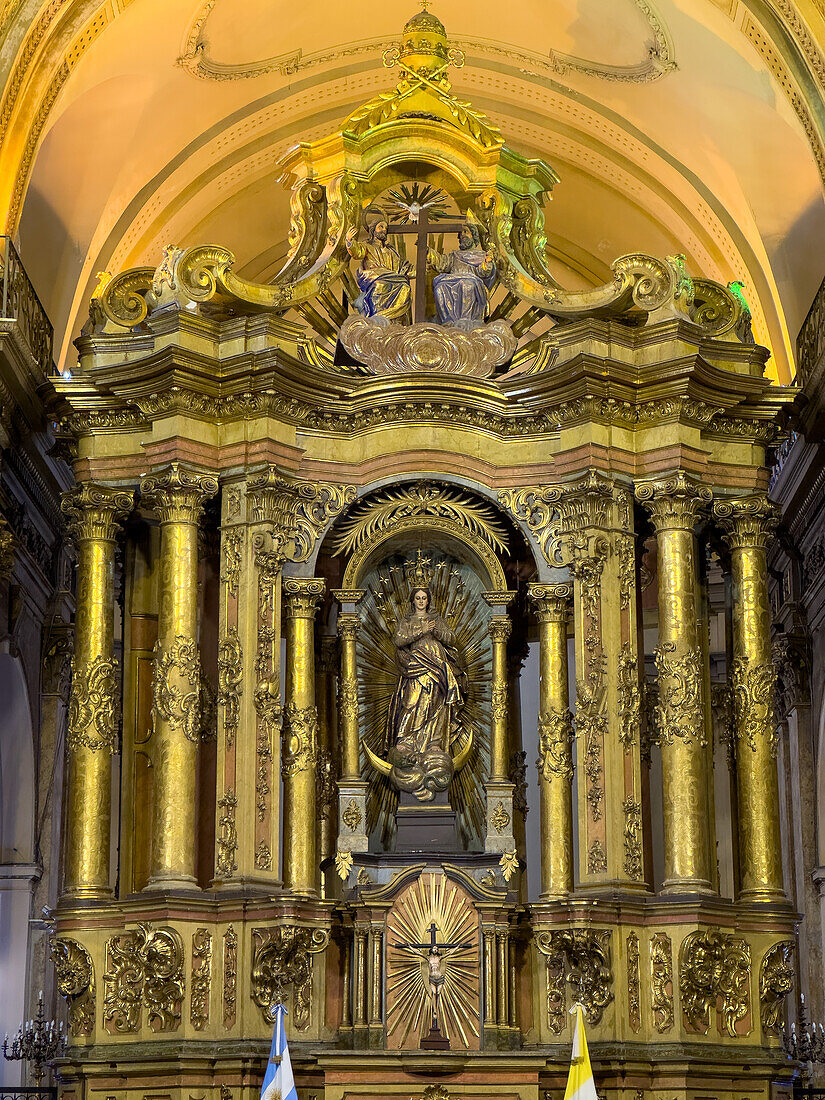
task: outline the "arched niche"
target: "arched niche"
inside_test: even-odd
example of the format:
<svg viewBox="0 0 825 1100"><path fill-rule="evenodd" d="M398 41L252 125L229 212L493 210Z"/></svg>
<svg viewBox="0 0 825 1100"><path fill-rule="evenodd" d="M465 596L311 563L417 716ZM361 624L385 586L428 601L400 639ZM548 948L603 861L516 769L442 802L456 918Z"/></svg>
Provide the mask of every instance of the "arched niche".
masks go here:
<svg viewBox="0 0 825 1100"><path fill-rule="evenodd" d="M8 654L0 654L0 699L4 700L0 714L0 860L3 864L28 863L33 862L34 828L34 762L31 711L24 673L20 661Z"/></svg>
<svg viewBox="0 0 825 1100"><path fill-rule="evenodd" d="M359 589L363 580L378 563L394 553L425 551L431 548L447 553L473 569L482 578L490 591L505 591L507 587L505 572L497 555L483 539L470 531L462 528L454 521L435 516L423 515L408 517L398 520L389 531L378 534L373 540L364 542L351 556L345 568L342 586L344 590Z"/></svg>

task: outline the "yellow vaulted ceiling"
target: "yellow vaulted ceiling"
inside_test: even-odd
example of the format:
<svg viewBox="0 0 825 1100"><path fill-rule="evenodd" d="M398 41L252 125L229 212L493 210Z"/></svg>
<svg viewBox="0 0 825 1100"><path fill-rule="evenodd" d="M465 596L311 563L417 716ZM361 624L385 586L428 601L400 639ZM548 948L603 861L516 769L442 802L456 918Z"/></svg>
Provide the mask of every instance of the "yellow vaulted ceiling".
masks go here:
<svg viewBox="0 0 825 1100"><path fill-rule="evenodd" d="M756 338L773 349L773 375L786 382L793 372L793 340L823 274L825 146L825 1L816 0L523 0L517 7L487 0L436 0L431 7L468 60L450 75L455 92L489 115L515 150L547 160L561 176L547 219L554 270L568 286L582 288L609 278L609 262L625 252L685 253L691 272L720 281L741 280L754 309ZM238 274L261 282L274 276L285 253L289 205L277 164L294 143L334 131L353 108L398 80L380 61L418 5L260 0L0 0L0 210L56 329L56 356L69 364L97 272L159 262L163 246L210 242L226 246L238 256Z"/></svg>

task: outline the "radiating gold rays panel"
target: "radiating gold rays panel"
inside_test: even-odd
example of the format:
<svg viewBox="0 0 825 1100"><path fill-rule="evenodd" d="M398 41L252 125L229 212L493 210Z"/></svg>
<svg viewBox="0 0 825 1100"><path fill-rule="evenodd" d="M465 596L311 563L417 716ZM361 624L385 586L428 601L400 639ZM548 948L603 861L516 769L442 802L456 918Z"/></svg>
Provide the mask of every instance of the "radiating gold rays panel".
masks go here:
<svg viewBox="0 0 825 1100"><path fill-rule="evenodd" d="M439 1028L449 1039L453 1049L480 1049L480 971L479 918L471 899L461 887L449 881L444 874L426 873L399 895L388 917L387 930L387 1044L389 1049L416 1049L429 1030L432 1010L428 982L427 950L411 948L404 944L429 943L431 922L437 927L437 943L469 944L443 953L442 970L446 977L439 996Z"/></svg>

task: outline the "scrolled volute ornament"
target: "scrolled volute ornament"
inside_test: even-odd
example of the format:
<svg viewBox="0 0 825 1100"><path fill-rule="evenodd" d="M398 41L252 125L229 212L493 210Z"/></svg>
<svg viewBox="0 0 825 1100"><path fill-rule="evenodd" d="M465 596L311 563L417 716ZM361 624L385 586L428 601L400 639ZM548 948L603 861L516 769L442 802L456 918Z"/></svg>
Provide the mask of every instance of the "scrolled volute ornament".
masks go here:
<svg viewBox="0 0 825 1100"><path fill-rule="evenodd" d="M687 1022L692 1030L705 1034L710 1028L710 1008L718 1004L724 1032L732 1038L738 1037L737 1025L750 1012L750 947L745 940L727 934L699 929L690 933L683 942L680 956L679 979L682 1007Z"/></svg>
<svg viewBox="0 0 825 1100"><path fill-rule="evenodd" d="M763 958L760 970L760 1012L763 1031L767 1034L781 1035L784 1025L783 1019L785 1000L792 991L795 983L794 956L794 944L792 940L782 940L770 947Z"/></svg>
<svg viewBox="0 0 825 1100"><path fill-rule="evenodd" d="M127 270L116 275L107 283L101 294L93 299L93 306L98 306L107 320L121 328L135 328L143 322L154 305L153 284L155 269L150 267L140 267Z"/></svg>
<svg viewBox="0 0 825 1100"><path fill-rule="evenodd" d="M50 941L50 955L55 968L57 990L68 1004L70 1033L76 1037L88 1036L94 1032L95 1020L95 985L93 960L86 948L76 940L64 937Z"/></svg>
<svg viewBox="0 0 825 1100"><path fill-rule="evenodd" d="M574 1000L581 1002L589 1023L595 1025L601 1022L605 1008L615 999L611 987L613 980L611 957L611 944L612 934L610 930L577 929L560 929L539 933L536 939L537 948L550 959L554 959L554 965L561 965L567 983L571 988Z"/></svg>
<svg viewBox="0 0 825 1100"><path fill-rule="evenodd" d="M745 331L743 324L745 311L739 298L727 288L710 280L695 278L693 282L694 288L694 310L693 321L702 328L706 335L719 339L736 339L746 342L743 338Z"/></svg>
<svg viewBox="0 0 825 1100"><path fill-rule="evenodd" d="M548 564L555 567L561 567L565 564L561 504L564 494L559 486L540 485L535 487L501 490L498 495L499 503L505 508L535 537Z"/></svg>

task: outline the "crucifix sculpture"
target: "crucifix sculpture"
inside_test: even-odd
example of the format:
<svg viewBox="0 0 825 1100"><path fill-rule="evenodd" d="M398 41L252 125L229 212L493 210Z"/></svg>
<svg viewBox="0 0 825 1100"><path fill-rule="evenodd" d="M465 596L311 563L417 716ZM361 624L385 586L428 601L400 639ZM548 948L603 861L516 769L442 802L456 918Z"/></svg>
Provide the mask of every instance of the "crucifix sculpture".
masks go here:
<svg viewBox="0 0 825 1100"><path fill-rule="evenodd" d="M430 991L432 1010L430 1033L421 1040L421 1049L450 1049L449 1038L441 1033L439 1025L439 1001L441 988L447 978L441 968L441 963L444 957L443 953L472 947L472 942L437 943L438 930L433 920L429 927L429 943L398 943L398 947L416 950L427 950L428 984Z"/></svg>
<svg viewBox="0 0 825 1100"><path fill-rule="evenodd" d="M426 207L422 207L407 223L392 223L388 225L387 234L414 235L417 251L415 273L414 324L426 321L426 301L428 237L433 233L460 232L466 223L466 218L430 221Z"/></svg>

